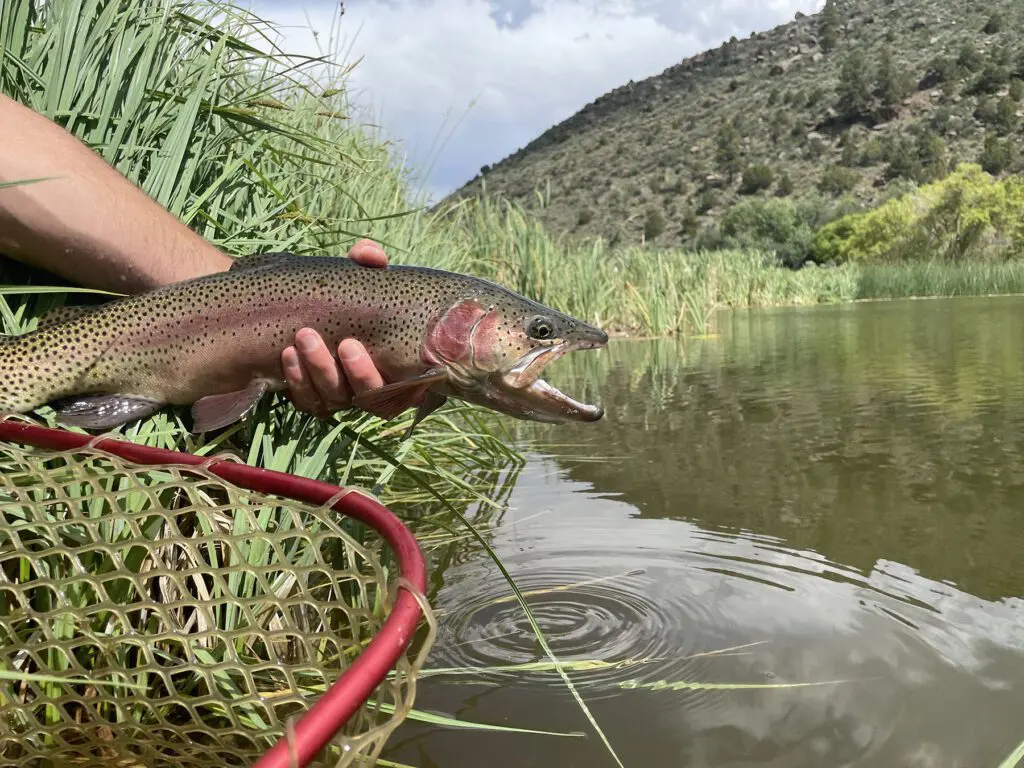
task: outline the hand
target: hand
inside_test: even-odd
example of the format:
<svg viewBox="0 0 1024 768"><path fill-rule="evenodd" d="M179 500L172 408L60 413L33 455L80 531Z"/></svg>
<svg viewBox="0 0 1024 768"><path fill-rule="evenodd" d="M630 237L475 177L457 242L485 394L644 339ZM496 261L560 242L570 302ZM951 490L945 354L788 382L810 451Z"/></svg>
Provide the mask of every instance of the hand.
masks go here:
<svg viewBox="0 0 1024 768"><path fill-rule="evenodd" d="M324 418L337 411L349 408L354 395L383 385L384 381L362 344L351 338L342 340L337 350L340 366L318 332L310 328L302 328L296 334L296 344L283 350L281 359L282 367L288 387L287 394L297 409ZM363 239L355 242L347 256L363 266L379 268L387 266L388 260L382 246L371 240Z"/></svg>

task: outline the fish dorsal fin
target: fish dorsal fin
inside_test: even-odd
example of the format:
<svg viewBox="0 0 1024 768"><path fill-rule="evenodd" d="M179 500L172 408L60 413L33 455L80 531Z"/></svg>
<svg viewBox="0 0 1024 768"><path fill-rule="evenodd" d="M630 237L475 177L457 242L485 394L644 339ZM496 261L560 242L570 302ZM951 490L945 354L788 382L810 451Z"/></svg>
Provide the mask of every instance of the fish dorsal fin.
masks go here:
<svg viewBox="0 0 1024 768"><path fill-rule="evenodd" d="M56 325L73 320L97 309L97 306L76 306L59 306L44 313L38 318L36 328L39 329Z"/></svg>
<svg viewBox="0 0 1024 768"><path fill-rule="evenodd" d="M256 253L241 257L236 257L228 271L234 270L247 269L261 267L306 258L296 254L285 251L278 252Z"/></svg>

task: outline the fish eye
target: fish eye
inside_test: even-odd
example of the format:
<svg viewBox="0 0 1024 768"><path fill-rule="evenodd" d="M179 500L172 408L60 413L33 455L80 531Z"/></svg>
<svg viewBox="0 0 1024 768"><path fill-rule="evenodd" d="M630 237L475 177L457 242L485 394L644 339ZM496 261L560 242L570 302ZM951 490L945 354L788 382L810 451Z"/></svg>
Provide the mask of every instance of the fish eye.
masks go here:
<svg viewBox="0 0 1024 768"><path fill-rule="evenodd" d="M554 327L550 320L542 316L537 316L532 319L528 325L527 330L527 334L532 338L544 340L554 337Z"/></svg>

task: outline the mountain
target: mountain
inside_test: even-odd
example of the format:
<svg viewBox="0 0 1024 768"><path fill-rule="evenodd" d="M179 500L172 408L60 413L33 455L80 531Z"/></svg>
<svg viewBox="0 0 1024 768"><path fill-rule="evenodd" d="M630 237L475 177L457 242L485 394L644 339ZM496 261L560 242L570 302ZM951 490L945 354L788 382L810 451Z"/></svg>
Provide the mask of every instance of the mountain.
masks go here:
<svg viewBox="0 0 1024 768"><path fill-rule="evenodd" d="M944 175L959 162L979 162L992 174L1020 171L1021 114L1024 88L1024 3L1007 0L830 0L822 11L739 41L736 37L641 82L631 82L602 96L452 193L448 201L486 193L511 199L534 211L553 233L584 238L599 236L621 243L656 242L660 247L691 243L739 200L774 196L844 198L871 205L907 182L926 183ZM544 204L537 203L537 190L547 195Z"/></svg>

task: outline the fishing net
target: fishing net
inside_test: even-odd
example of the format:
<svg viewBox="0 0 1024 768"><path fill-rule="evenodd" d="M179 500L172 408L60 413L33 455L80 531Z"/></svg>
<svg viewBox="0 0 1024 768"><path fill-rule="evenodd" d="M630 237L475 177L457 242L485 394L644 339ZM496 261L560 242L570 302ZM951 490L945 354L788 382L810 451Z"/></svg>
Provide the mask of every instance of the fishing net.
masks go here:
<svg viewBox="0 0 1024 768"><path fill-rule="evenodd" d="M250 766L282 738L289 744L289 765L294 765L293 725L362 653L381 628L401 587L382 536L331 508L247 490L216 476L207 465L139 465L91 445L55 451L0 441L0 691L0 766ZM415 693L415 677L433 641L433 620L399 656L387 675L310 765L373 765L385 741L410 711ZM429 620L429 607L417 598Z"/></svg>

